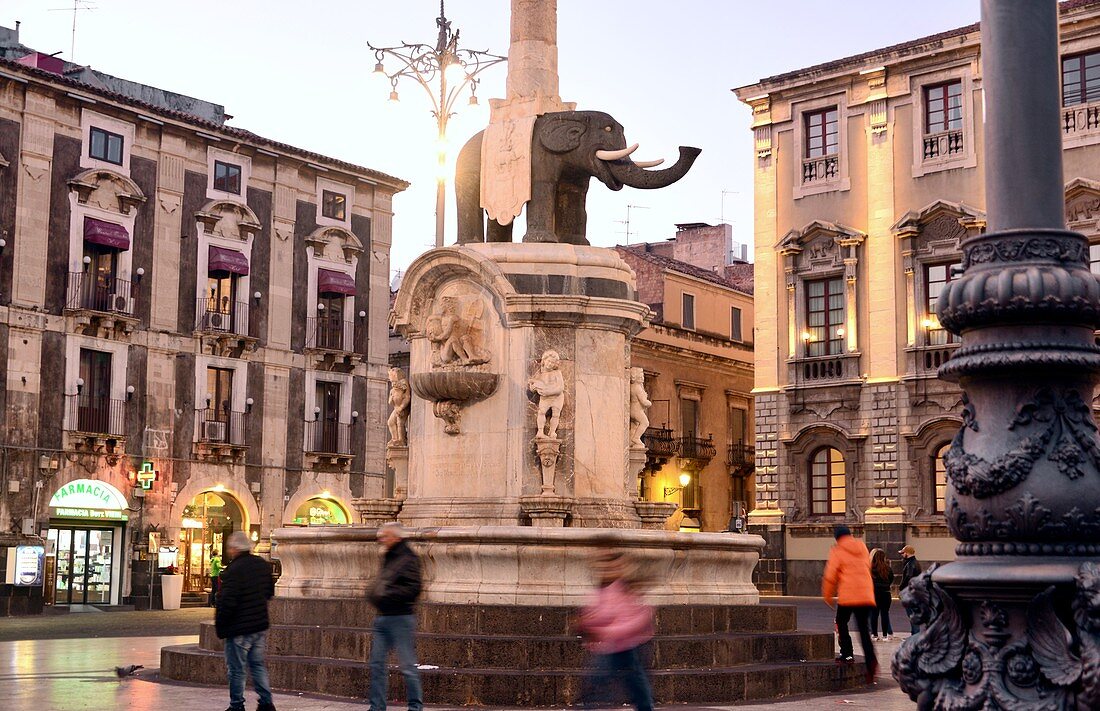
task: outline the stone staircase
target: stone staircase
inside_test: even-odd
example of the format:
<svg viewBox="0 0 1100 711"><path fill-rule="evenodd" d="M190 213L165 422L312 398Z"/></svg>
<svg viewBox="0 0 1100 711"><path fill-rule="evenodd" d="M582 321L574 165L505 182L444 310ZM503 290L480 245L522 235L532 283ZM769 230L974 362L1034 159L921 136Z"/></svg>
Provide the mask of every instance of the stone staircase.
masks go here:
<svg viewBox="0 0 1100 711"><path fill-rule="evenodd" d="M659 607L656 616L657 635L652 644L651 678L657 703L730 703L853 688L863 684L863 666L835 664L832 634L797 632L795 607L766 605L692 605ZM437 668L421 670L425 699L434 704L529 706L559 706L577 703L587 659L579 640L568 632L568 619L574 608L427 604L420 607L417 649L420 663ZM268 668L273 688L282 690L361 698L367 696L371 611L365 601L276 598L270 603L273 626L268 639ZM170 679L215 685L225 684L224 656L211 624L203 623L199 644L163 648L160 675ZM396 668L390 667L390 698L403 698L403 682Z"/></svg>

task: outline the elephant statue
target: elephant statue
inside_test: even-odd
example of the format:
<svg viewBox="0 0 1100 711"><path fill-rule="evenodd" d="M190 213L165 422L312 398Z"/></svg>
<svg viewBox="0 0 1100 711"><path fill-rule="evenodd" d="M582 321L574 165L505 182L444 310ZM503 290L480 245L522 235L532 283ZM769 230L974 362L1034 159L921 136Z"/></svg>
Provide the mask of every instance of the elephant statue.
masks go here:
<svg viewBox="0 0 1100 711"><path fill-rule="evenodd" d="M678 162L663 170L648 170L664 161L635 162L629 158L638 145L627 146L622 125L606 113L594 111L567 111L542 114L534 122L531 151L531 197L527 204L527 231L523 242L560 242L587 246L585 201L590 179L594 177L615 192L625 186L642 189L662 188L676 182L686 174L701 151L697 148L680 146ZM479 132L468 141L459 153L455 180L459 243L512 241L512 226L489 219L487 233L480 198L482 140L484 132Z"/></svg>

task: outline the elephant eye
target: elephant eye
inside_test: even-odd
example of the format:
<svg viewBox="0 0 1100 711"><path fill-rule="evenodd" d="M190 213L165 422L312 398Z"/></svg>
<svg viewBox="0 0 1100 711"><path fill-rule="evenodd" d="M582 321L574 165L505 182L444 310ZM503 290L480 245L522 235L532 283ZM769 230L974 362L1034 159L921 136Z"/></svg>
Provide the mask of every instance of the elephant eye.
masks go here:
<svg viewBox="0 0 1100 711"><path fill-rule="evenodd" d="M612 131L612 127L608 126L605 126L604 131L609 133Z"/></svg>

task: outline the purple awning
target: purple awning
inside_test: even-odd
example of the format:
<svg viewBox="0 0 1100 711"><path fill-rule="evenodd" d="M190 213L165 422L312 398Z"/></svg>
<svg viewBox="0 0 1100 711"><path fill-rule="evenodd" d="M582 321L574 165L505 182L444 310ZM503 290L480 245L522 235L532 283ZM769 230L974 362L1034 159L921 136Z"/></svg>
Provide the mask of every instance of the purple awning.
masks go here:
<svg viewBox="0 0 1100 711"><path fill-rule="evenodd" d="M84 218L84 240L88 242L126 251L130 245L130 238L125 228L120 225L88 217Z"/></svg>
<svg viewBox="0 0 1100 711"><path fill-rule="evenodd" d="M208 271L222 271L243 276L249 274L249 262L243 253L239 251L215 246L209 246Z"/></svg>
<svg viewBox="0 0 1100 711"><path fill-rule="evenodd" d="M324 269L318 269L318 293L332 293L348 295L355 295L356 291L356 286L353 278L345 273Z"/></svg>

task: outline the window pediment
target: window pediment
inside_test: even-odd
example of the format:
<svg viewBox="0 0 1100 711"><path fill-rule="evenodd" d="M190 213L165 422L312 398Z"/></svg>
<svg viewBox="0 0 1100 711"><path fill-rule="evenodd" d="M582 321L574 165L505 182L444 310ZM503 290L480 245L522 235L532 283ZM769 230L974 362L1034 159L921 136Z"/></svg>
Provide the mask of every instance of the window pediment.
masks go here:
<svg viewBox="0 0 1100 711"><path fill-rule="evenodd" d="M94 206L106 211L129 216L132 208L146 202L146 197L138 186L131 178L107 169L96 168L84 171L68 181L70 190L76 192L78 203Z"/></svg>
<svg viewBox="0 0 1100 711"><path fill-rule="evenodd" d="M854 268L858 248L864 240L866 235L858 230L834 223L822 221L813 221L800 230L791 230L780 242L776 249L787 259L787 272L794 274L817 272L825 272L844 268L849 265Z"/></svg>
<svg viewBox="0 0 1100 711"><path fill-rule="evenodd" d="M205 204L202 209L195 214L195 218L202 224L206 233L225 238L246 241L260 231L262 227L258 217L247 205L229 200L213 200Z"/></svg>
<svg viewBox="0 0 1100 711"><path fill-rule="evenodd" d="M309 235L306 239L306 245L313 247L314 256L332 261L354 264L358 257L364 250L362 242L351 232L345 228L336 226L322 226Z"/></svg>
<svg viewBox="0 0 1100 711"><path fill-rule="evenodd" d="M914 269L914 258L920 259L959 255L961 241L971 235L983 231L985 226L985 213L968 205L942 200L938 200L921 209L907 212L890 228L903 243L904 268L908 271Z"/></svg>
<svg viewBox="0 0 1100 711"><path fill-rule="evenodd" d="M1065 215L1067 224L1072 228L1089 231L1094 231L1100 218L1100 182L1082 178L1077 178L1067 184L1065 188Z"/></svg>

